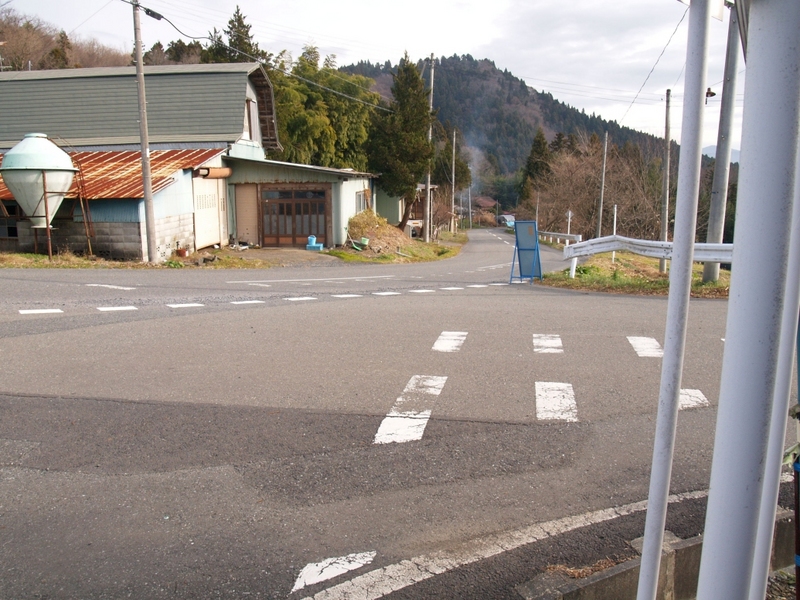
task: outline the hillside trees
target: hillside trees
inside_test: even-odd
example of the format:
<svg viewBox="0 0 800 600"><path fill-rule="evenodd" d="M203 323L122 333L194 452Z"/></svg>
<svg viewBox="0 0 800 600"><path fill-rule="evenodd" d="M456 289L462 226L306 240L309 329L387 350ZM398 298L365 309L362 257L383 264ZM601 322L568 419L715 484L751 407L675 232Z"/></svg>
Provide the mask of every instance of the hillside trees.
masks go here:
<svg viewBox="0 0 800 600"><path fill-rule="evenodd" d="M369 168L380 175L379 184L389 195L405 198L405 210L398 228L404 229L409 217L411 208L416 196L416 185L427 171L434 154L432 144L427 140L428 129L434 117L429 111L428 92L419 72L406 53L398 68L392 88L393 99L389 105L389 111L373 111L372 131L367 143L367 152L369 159Z"/></svg>

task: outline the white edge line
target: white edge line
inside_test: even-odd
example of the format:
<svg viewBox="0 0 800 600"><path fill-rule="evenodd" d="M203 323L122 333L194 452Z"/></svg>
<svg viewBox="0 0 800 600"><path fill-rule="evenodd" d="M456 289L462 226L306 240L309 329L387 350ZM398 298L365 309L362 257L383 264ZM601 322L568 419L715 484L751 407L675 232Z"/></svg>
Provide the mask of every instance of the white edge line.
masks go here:
<svg viewBox="0 0 800 600"><path fill-rule="evenodd" d="M450 552L441 551L419 556L374 570L305 598L302 600L345 600L353 597L362 600L376 600L394 592L441 574L548 538L557 536L580 528L605 522L647 510L647 500L612 508L604 509L533 525L506 533L481 537L464 544ZM669 504L708 497L708 490L671 495L668 499Z"/></svg>

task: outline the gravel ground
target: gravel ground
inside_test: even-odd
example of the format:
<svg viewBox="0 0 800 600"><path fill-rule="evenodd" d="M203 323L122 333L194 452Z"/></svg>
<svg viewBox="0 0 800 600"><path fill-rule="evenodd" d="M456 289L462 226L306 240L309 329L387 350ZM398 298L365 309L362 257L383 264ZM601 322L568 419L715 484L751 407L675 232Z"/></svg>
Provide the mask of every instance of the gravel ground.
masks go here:
<svg viewBox="0 0 800 600"><path fill-rule="evenodd" d="M766 600L795 600L796 596L796 590L795 576L793 573L785 571L779 571L769 578Z"/></svg>

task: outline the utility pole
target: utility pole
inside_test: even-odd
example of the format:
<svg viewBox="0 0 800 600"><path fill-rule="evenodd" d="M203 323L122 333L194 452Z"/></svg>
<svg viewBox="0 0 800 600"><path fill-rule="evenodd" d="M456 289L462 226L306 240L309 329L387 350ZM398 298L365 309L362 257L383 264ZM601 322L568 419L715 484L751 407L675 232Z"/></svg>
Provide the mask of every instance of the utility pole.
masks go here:
<svg viewBox="0 0 800 600"><path fill-rule="evenodd" d="M597 238L601 237L603 211L604 191L605 178L607 154L608 131L606 131L604 135L603 160L602 163L601 186L599 202L598 216L596 228L596 236Z"/></svg>
<svg viewBox="0 0 800 600"><path fill-rule="evenodd" d="M454 200L455 186L455 166L456 150L455 152L456 144L456 132L454 128L453 135L453 147L452 156L451 179L451 225L450 229L451 233L455 234L455 214L454 210L455 206Z"/></svg>
<svg viewBox="0 0 800 600"><path fill-rule="evenodd" d="M726 210L731 154L731 131L735 106L735 92L738 67L740 33L736 11L731 9L728 32L727 47L721 103L721 109L717 142L706 243L722 243ZM703 283L716 282L719 278L720 263L706 261L703 272Z"/></svg>
<svg viewBox="0 0 800 600"><path fill-rule="evenodd" d="M136 69L140 123L140 139L145 211L145 223L147 243L147 261L155 264L157 251L155 231L155 222L150 161L150 157L146 105L145 83L143 69L143 58L139 11L139 5L137 0L133 0L132 5L133 10L135 45Z"/></svg>
<svg viewBox="0 0 800 600"><path fill-rule="evenodd" d="M474 228L473 227L472 205L471 202L471 184L468 190L468 207L470 218L470 229Z"/></svg>
<svg viewBox="0 0 800 600"><path fill-rule="evenodd" d="M423 216L424 242L430 242L431 238L431 168L429 163L428 171L426 177L426 197ZM430 78L429 105L429 114L433 114L434 68L435 70L434 54L432 53L430 59L431 63ZM432 141L432 119L429 125L428 138L429 145Z"/></svg>
<svg viewBox="0 0 800 600"><path fill-rule="evenodd" d="M661 224L660 241L667 241L668 232L669 198L670 170L670 149L671 145L670 134L670 107L671 89L667 89L666 94L665 140L665 144L664 155L662 163L662 187L661 210ZM666 259L662 258L659 262L659 273L666 273Z"/></svg>

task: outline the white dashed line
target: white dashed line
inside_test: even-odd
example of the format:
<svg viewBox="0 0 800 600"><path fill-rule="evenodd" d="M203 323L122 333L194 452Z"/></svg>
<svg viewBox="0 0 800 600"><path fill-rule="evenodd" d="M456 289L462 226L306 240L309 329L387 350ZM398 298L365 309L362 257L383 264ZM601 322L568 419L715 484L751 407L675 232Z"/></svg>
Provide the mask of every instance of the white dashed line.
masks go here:
<svg viewBox="0 0 800 600"><path fill-rule="evenodd" d="M439 289L449 291L463 290L465 288L461 287L445 287Z"/></svg>
<svg viewBox="0 0 800 600"><path fill-rule="evenodd" d="M270 284L254 283L247 284L251 286L266 287L268 288L272 286Z"/></svg>
<svg viewBox="0 0 800 600"><path fill-rule="evenodd" d="M627 339L639 357L663 358L663 350L656 339L649 337L628 336Z"/></svg>
<svg viewBox="0 0 800 600"><path fill-rule="evenodd" d="M62 309L29 309L25 310L19 310L19 313L23 315L46 314L50 314L63 313Z"/></svg>
<svg viewBox="0 0 800 600"><path fill-rule="evenodd" d="M110 289L121 290L125 290L127 291L137 289L134 287L126 287L113 285L103 284L86 284L87 287L101 287Z"/></svg>
<svg viewBox="0 0 800 600"><path fill-rule="evenodd" d="M311 585L326 581L340 575L367 565L372 562L376 555L375 551L348 555L343 557L331 558L326 559L318 563L313 563L306 566L299 575L290 593L292 593L305 587Z"/></svg>
<svg viewBox="0 0 800 600"><path fill-rule="evenodd" d="M335 294L337 295L332 295L332 297L345 299L350 298L354 298L363 297L362 295L356 294Z"/></svg>
<svg viewBox="0 0 800 600"><path fill-rule="evenodd" d="M261 304L265 303L265 301L259 300L247 300L245 301L232 301L231 304L236 305Z"/></svg>
<svg viewBox="0 0 800 600"><path fill-rule="evenodd" d="M441 392L448 377L438 376L425 376L415 375L410 379L403 392L382 422L375 436L373 444L402 443L419 440L423 437L424 431L431 414L434 400Z"/></svg>
<svg viewBox="0 0 800 600"><path fill-rule="evenodd" d="M317 300L317 298L315 297L294 297L292 298L284 298L284 300L295 302L302 301L310 301Z"/></svg>
<svg viewBox="0 0 800 600"><path fill-rule="evenodd" d="M491 283L490 286L507 286L510 284L506 283Z"/></svg>
<svg viewBox="0 0 800 600"><path fill-rule="evenodd" d="M702 392L701 390L693 389L681 389L679 399L679 410L703 407L708 407L709 402Z"/></svg>
<svg viewBox="0 0 800 600"><path fill-rule="evenodd" d="M418 290L409 290L410 293L435 293L435 290L427 289L422 289Z"/></svg>
<svg viewBox="0 0 800 600"><path fill-rule="evenodd" d="M577 407L572 385L567 383L545 382L535 382L536 411L537 419L542 420L553 420L573 422L577 421Z"/></svg>
<svg viewBox="0 0 800 600"><path fill-rule="evenodd" d="M387 296L402 295L398 292L373 292L373 295L380 296Z"/></svg>
<svg viewBox="0 0 800 600"><path fill-rule="evenodd" d="M466 287L471 288L487 288L488 286L489 285L481 284L472 284L474 285L469 285Z"/></svg>
<svg viewBox="0 0 800 600"><path fill-rule="evenodd" d="M195 303L186 303L184 304L167 304L168 307L173 308L190 308L201 307L205 306L203 304Z"/></svg>
<svg viewBox="0 0 800 600"><path fill-rule="evenodd" d="M134 311L139 310L134 306L113 306L109 307L97 307L98 311L106 312L123 311Z"/></svg>
<svg viewBox="0 0 800 600"><path fill-rule="evenodd" d="M559 335L551 334L533 334L533 345L535 353L546 353L559 354L563 353L563 346L562 341Z"/></svg>
<svg viewBox="0 0 800 600"><path fill-rule="evenodd" d="M468 332L463 332L443 331L433 346L431 350L442 352L458 352L465 341L468 334Z"/></svg>

